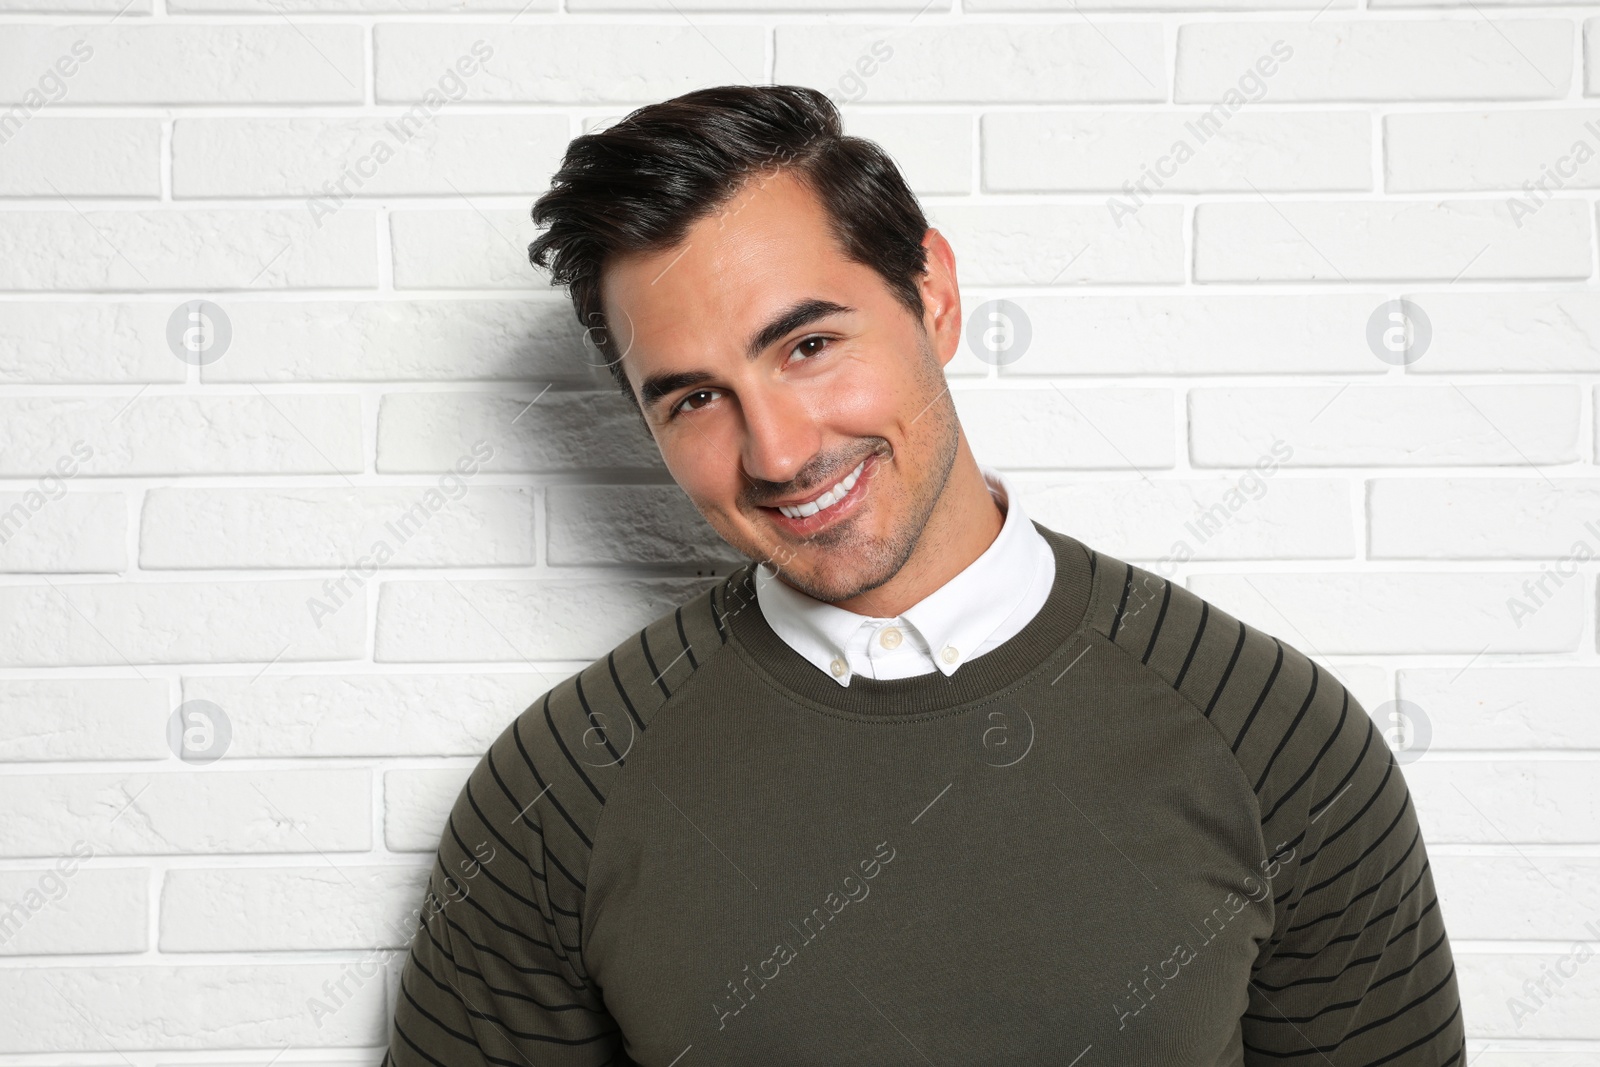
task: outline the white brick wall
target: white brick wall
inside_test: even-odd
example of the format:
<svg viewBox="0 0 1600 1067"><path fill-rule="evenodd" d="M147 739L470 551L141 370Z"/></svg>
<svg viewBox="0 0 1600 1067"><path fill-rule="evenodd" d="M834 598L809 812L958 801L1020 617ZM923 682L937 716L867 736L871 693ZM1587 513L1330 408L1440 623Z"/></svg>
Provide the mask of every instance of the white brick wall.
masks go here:
<svg viewBox="0 0 1600 1067"><path fill-rule="evenodd" d="M1332 665L1387 730L1394 698L1422 709L1429 747L1407 765L1458 957L1475 1066L1600 1067L1600 963L1585 962L1537 1001L1523 987L1600 943L1600 659L1595 622L1600 546L1600 245L1600 4L1445 0L968 0L824 0L0 0L0 1065L370 1064L383 1038L398 956L447 807L487 742L541 692L734 561L673 484L649 440L585 354L564 296L527 268L528 210L571 136L651 101L711 83L797 80L837 94L851 130L885 144L955 246L971 321L1003 298L1031 336L1000 359L968 344L948 372L978 458L1014 473L1035 518L1166 574ZM178 760L168 746L175 711L220 707L219 761ZM198 299L222 306L232 336L189 366L168 345ZM1427 349L1404 367L1382 345L1385 303L1402 297L1427 314Z"/></svg>

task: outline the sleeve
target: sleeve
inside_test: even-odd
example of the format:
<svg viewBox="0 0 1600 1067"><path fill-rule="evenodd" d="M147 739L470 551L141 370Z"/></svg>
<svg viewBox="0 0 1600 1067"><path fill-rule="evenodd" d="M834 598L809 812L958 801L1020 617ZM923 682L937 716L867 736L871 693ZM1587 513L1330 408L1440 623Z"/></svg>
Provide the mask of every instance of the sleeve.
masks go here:
<svg viewBox="0 0 1600 1067"><path fill-rule="evenodd" d="M1465 1065L1464 1028L1453 960L1417 815L1399 764L1365 710L1332 675L1292 648L1280 645L1282 657L1271 702L1282 706L1261 711L1256 727L1272 753L1257 781L1265 846L1283 865L1273 882L1276 923L1254 966L1249 1008L1242 1022L1246 1065L1302 1065L1440 1067Z"/></svg>
<svg viewBox="0 0 1600 1067"><path fill-rule="evenodd" d="M474 770L451 811L416 918L417 925L401 974L383 1067L480 1067L491 1063L511 1067L599 1067L628 1064L618 1026L605 1009L600 989L589 979L580 944L582 903L589 848L588 821L553 745L538 745L538 732L551 733L537 705L504 732Z"/></svg>
<svg viewBox="0 0 1600 1067"><path fill-rule="evenodd" d="M1464 1028L1455 970L1418 817L1400 767L1369 715L1331 673L1291 645L1220 610L1190 590L1110 557L1095 555L1120 595L1108 636L1192 701L1230 750L1256 800L1260 848L1273 893L1274 929L1258 947L1240 1028L1246 1067L1465 1067ZM1150 592L1129 610L1135 584Z"/></svg>

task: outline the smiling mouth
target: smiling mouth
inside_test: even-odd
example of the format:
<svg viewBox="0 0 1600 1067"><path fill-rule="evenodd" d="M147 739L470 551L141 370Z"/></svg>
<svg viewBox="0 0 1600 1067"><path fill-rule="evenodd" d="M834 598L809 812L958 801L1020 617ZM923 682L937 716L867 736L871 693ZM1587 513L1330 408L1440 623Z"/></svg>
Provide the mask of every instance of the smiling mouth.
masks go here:
<svg viewBox="0 0 1600 1067"><path fill-rule="evenodd" d="M804 519L827 510L845 498L861 476L868 460L864 460L839 481L812 500L796 505L780 505L773 508L790 519Z"/></svg>

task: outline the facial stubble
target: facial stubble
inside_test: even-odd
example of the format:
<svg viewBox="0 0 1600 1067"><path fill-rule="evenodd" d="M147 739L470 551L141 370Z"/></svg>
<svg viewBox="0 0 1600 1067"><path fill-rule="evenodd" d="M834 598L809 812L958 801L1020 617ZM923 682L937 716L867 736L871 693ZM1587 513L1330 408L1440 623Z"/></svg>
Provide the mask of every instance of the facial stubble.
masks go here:
<svg viewBox="0 0 1600 1067"><path fill-rule="evenodd" d="M819 601L836 602L860 596L890 581L905 565L920 544L930 517L943 493L959 449L959 423L942 368L934 354L926 331L919 328L916 374L918 412L908 424L931 441L926 477L911 482L911 500L907 515L885 540L860 534L855 514L807 539L805 545L820 549L823 557L816 560L811 573L803 573L792 565L796 554L786 542L780 542L790 565L780 566L771 554L757 556L743 550L753 561L775 568L784 582ZM847 586L827 582L831 562L847 560L861 564ZM880 438L878 463L900 463L888 441ZM869 486L881 495L872 503L885 507L881 482Z"/></svg>

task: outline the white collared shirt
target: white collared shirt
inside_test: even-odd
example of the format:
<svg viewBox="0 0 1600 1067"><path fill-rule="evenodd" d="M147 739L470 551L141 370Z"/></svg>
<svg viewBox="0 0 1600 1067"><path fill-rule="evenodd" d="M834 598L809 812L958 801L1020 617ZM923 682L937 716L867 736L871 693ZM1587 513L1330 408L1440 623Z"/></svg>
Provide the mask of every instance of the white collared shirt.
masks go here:
<svg viewBox="0 0 1600 1067"><path fill-rule="evenodd" d="M775 633L804 658L845 687L856 673L881 681L942 671L947 677L965 663L999 646L1026 626L1046 601L1055 577L1055 557L1049 545L1027 517L1010 484L996 469L978 467L1005 516L1001 531L987 549L959 574L894 619L866 616L808 596L777 578L768 565L754 567L757 599L764 617Z"/></svg>

